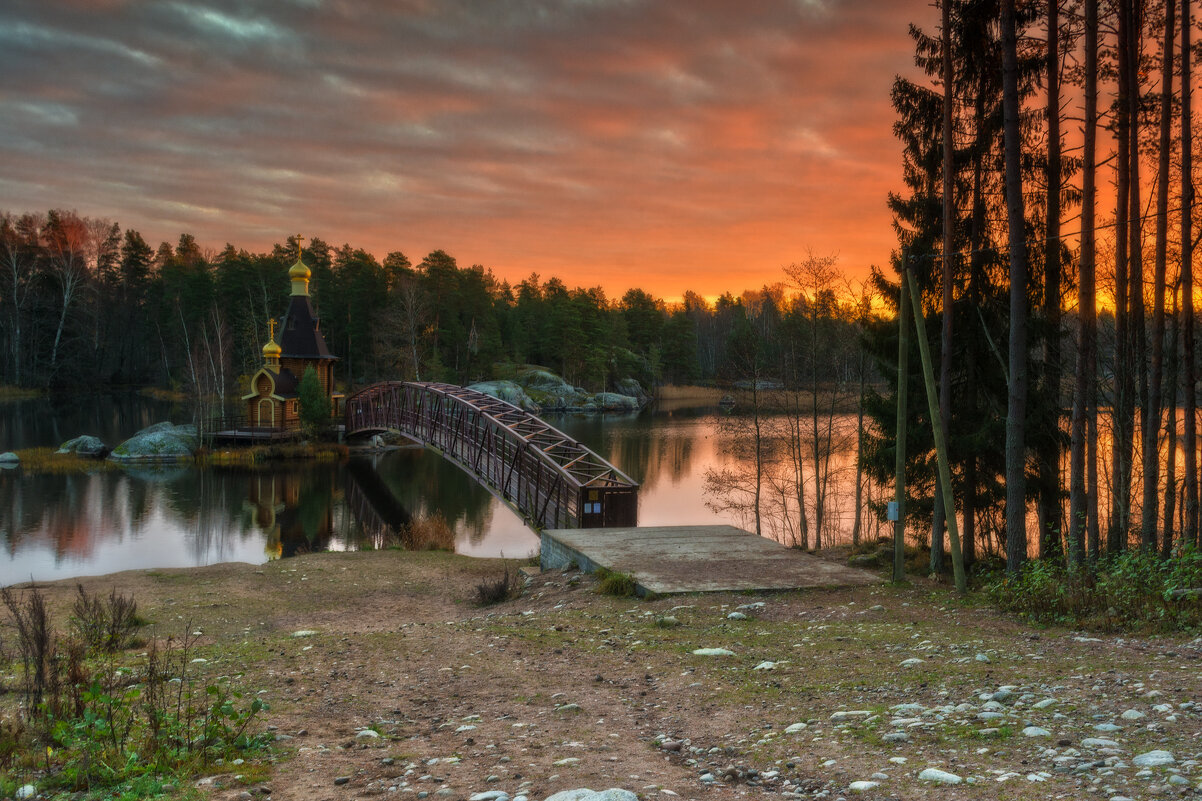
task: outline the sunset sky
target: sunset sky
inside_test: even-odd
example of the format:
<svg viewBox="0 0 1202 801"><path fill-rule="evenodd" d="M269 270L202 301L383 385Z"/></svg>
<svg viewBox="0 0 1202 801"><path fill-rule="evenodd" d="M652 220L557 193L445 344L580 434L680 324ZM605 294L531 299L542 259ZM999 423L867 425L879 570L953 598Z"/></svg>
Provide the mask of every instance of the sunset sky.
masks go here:
<svg viewBox="0 0 1202 801"><path fill-rule="evenodd" d="M885 262L894 243L885 194L900 185L900 149L891 132L890 86L896 73L914 75L910 22L935 30L938 12L924 0L679 0L496 0L201 2L184 0L7 0L0 34L0 211L69 208L140 230L152 245L192 232L204 247L264 250L295 231L384 254L401 249L415 262L437 247L514 282L534 272L575 285L602 285L612 297L635 285L672 299L691 289L710 296L782 280L781 266L813 252L836 255L851 275Z"/></svg>

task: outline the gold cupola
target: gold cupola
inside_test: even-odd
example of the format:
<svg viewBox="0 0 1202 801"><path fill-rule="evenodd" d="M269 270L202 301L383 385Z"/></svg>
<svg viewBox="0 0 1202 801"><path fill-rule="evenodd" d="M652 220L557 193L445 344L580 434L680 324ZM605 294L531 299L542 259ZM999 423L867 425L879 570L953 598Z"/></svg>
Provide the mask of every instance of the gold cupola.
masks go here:
<svg viewBox="0 0 1202 801"><path fill-rule="evenodd" d="M291 295L295 296L308 295L308 285L312 274L310 268L301 260L300 259L289 269L289 277L291 281Z"/></svg>
<svg viewBox="0 0 1202 801"><path fill-rule="evenodd" d="M276 321L274 318L269 321L270 333L269 340L262 349L265 365L275 372L279 373L280 361L282 350L281 346L274 341L274 332Z"/></svg>

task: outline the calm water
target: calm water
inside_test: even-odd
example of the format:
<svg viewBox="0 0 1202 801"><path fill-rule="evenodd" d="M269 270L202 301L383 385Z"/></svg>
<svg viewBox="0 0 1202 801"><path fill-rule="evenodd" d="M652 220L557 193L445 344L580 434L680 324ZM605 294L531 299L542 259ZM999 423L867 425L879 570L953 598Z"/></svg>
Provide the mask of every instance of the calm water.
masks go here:
<svg viewBox="0 0 1202 801"><path fill-rule="evenodd" d="M87 475L28 476L0 469L0 585L29 580L50 580L139 568L196 566L228 561L260 562L305 551L355 549L378 541L381 529L409 517L441 513L454 531L456 551L470 555L524 557L537 552L538 539L510 509L448 462L423 449L409 448L349 461L347 465L283 464L264 469L125 469ZM639 524L742 523L733 515L718 515L705 505L704 472L733 459L717 443L715 410L649 411L625 417L572 416L551 418L550 422L597 451L641 483ZM131 395L101 398L94 403L39 401L0 404L0 450L56 444L80 433L94 433L113 446L142 427L162 419L186 420L186 411Z"/></svg>

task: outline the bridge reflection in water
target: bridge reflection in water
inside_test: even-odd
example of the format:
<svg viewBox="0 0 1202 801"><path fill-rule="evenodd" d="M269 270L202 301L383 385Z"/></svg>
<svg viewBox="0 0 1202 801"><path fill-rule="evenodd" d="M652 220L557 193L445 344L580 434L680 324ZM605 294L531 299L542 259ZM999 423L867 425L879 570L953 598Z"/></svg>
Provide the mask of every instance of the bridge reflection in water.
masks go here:
<svg viewBox="0 0 1202 801"><path fill-rule="evenodd" d="M347 436L394 430L438 452L512 507L532 529L551 529L637 526L638 484L593 451L537 417L513 405L477 391L453 385L418 382L383 382L366 388L346 400L345 429Z"/></svg>

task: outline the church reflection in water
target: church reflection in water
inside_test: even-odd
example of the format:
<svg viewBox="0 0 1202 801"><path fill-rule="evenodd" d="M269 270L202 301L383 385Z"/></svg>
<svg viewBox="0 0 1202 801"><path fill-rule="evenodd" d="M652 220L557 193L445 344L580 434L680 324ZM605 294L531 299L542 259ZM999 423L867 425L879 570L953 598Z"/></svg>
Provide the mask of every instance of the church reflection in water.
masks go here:
<svg viewBox="0 0 1202 801"><path fill-rule="evenodd" d="M371 463L363 460L351 460L338 471L256 472L249 477L245 508L253 517L254 524L265 536L265 554L271 559L329 550L378 549L397 546L410 547L412 514L397 499Z"/></svg>
<svg viewBox="0 0 1202 801"><path fill-rule="evenodd" d="M268 558L288 557L303 553L329 550L335 534L334 509L337 500L333 483L327 480L328 476L312 471L299 472L264 472L252 474L249 479L246 507L253 515L254 522L265 537L264 549Z"/></svg>

